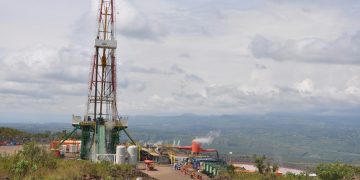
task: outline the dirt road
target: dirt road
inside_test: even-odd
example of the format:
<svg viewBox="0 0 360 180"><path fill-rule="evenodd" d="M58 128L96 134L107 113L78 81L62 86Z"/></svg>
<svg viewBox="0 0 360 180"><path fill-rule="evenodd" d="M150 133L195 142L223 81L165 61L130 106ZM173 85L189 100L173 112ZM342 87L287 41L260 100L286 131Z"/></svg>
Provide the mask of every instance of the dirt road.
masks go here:
<svg viewBox="0 0 360 180"><path fill-rule="evenodd" d="M138 166L141 171L157 179L162 180L191 180L190 176L185 175L183 174L179 171L174 169L172 165L156 165L154 171L150 171L146 170L145 171L144 164L139 164Z"/></svg>

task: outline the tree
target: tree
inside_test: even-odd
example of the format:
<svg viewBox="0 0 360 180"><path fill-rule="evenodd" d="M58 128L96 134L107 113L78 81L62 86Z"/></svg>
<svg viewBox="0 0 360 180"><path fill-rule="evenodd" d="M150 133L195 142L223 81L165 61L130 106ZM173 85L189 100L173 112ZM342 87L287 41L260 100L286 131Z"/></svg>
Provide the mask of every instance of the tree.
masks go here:
<svg viewBox="0 0 360 180"><path fill-rule="evenodd" d="M272 172L275 173L279 170L279 165L276 163L275 162L272 166Z"/></svg>
<svg viewBox="0 0 360 180"><path fill-rule="evenodd" d="M253 157L256 168L257 167L260 174L264 174L266 166L265 167L264 162L266 158L266 156L264 155L260 157L255 154Z"/></svg>

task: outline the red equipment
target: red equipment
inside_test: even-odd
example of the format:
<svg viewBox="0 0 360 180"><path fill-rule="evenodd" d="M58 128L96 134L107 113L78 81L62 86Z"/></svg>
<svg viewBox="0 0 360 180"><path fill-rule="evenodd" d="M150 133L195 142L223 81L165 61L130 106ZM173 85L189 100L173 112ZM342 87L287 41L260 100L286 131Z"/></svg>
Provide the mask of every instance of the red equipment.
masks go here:
<svg viewBox="0 0 360 180"><path fill-rule="evenodd" d="M148 171L153 170L154 170L155 163L153 162L155 161L149 160L144 160L145 165L147 170L150 170Z"/></svg>
<svg viewBox="0 0 360 180"><path fill-rule="evenodd" d="M201 143L196 141L192 141L192 146L178 146L175 148L185 150L191 150L192 154L199 154L201 152L216 152L218 156L218 151L215 149L202 149L201 147Z"/></svg>

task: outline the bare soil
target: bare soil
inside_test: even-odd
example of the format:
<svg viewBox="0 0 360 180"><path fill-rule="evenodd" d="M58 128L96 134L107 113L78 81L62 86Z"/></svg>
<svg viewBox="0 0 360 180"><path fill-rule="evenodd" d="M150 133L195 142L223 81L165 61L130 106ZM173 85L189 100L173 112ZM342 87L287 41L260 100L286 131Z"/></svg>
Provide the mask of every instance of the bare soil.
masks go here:
<svg viewBox="0 0 360 180"><path fill-rule="evenodd" d="M151 171L146 170L144 164L139 164L138 167L142 172L147 174L150 176L160 180L191 180L190 176L182 174L180 171L174 169L172 165L155 165L155 170Z"/></svg>

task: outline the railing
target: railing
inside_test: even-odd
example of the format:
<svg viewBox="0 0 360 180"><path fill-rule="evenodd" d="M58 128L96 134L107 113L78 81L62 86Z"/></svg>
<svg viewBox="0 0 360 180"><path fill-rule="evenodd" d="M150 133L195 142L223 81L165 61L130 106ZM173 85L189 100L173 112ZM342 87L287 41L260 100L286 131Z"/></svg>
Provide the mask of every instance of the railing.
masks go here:
<svg viewBox="0 0 360 180"><path fill-rule="evenodd" d="M124 126L128 126L128 118L130 117L122 115L117 117L120 118L116 121L118 121Z"/></svg>
<svg viewBox="0 0 360 180"><path fill-rule="evenodd" d="M96 162L106 161L114 164L116 163L116 154L96 154Z"/></svg>
<svg viewBox="0 0 360 180"><path fill-rule="evenodd" d="M127 128L128 124L128 121L126 120L119 120L115 121L116 126L117 125L121 125L120 124L123 126L126 126Z"/></svg>
<svg viewBox="0 0 360 180"><path fill-rule="evenodd" d="M78 124L82 121L81 116L78 116L72 115L72 124Z"/></svg>
<svg viewBox="0 0 360 180"><path fill-rule="evenodd" d="M119 119L118 119L113 122L117 125L128 126L128 116L119 116ZM83 121L82 119L81 116L78 116L74 115L72 117L72 124L75 125L79 125L81 121L82 123ZM85 116L85 119L87 119L87 116ZM109 121L107 122L111 122L113 121ZM88 120L87 122L89 122Z"/></svg>

